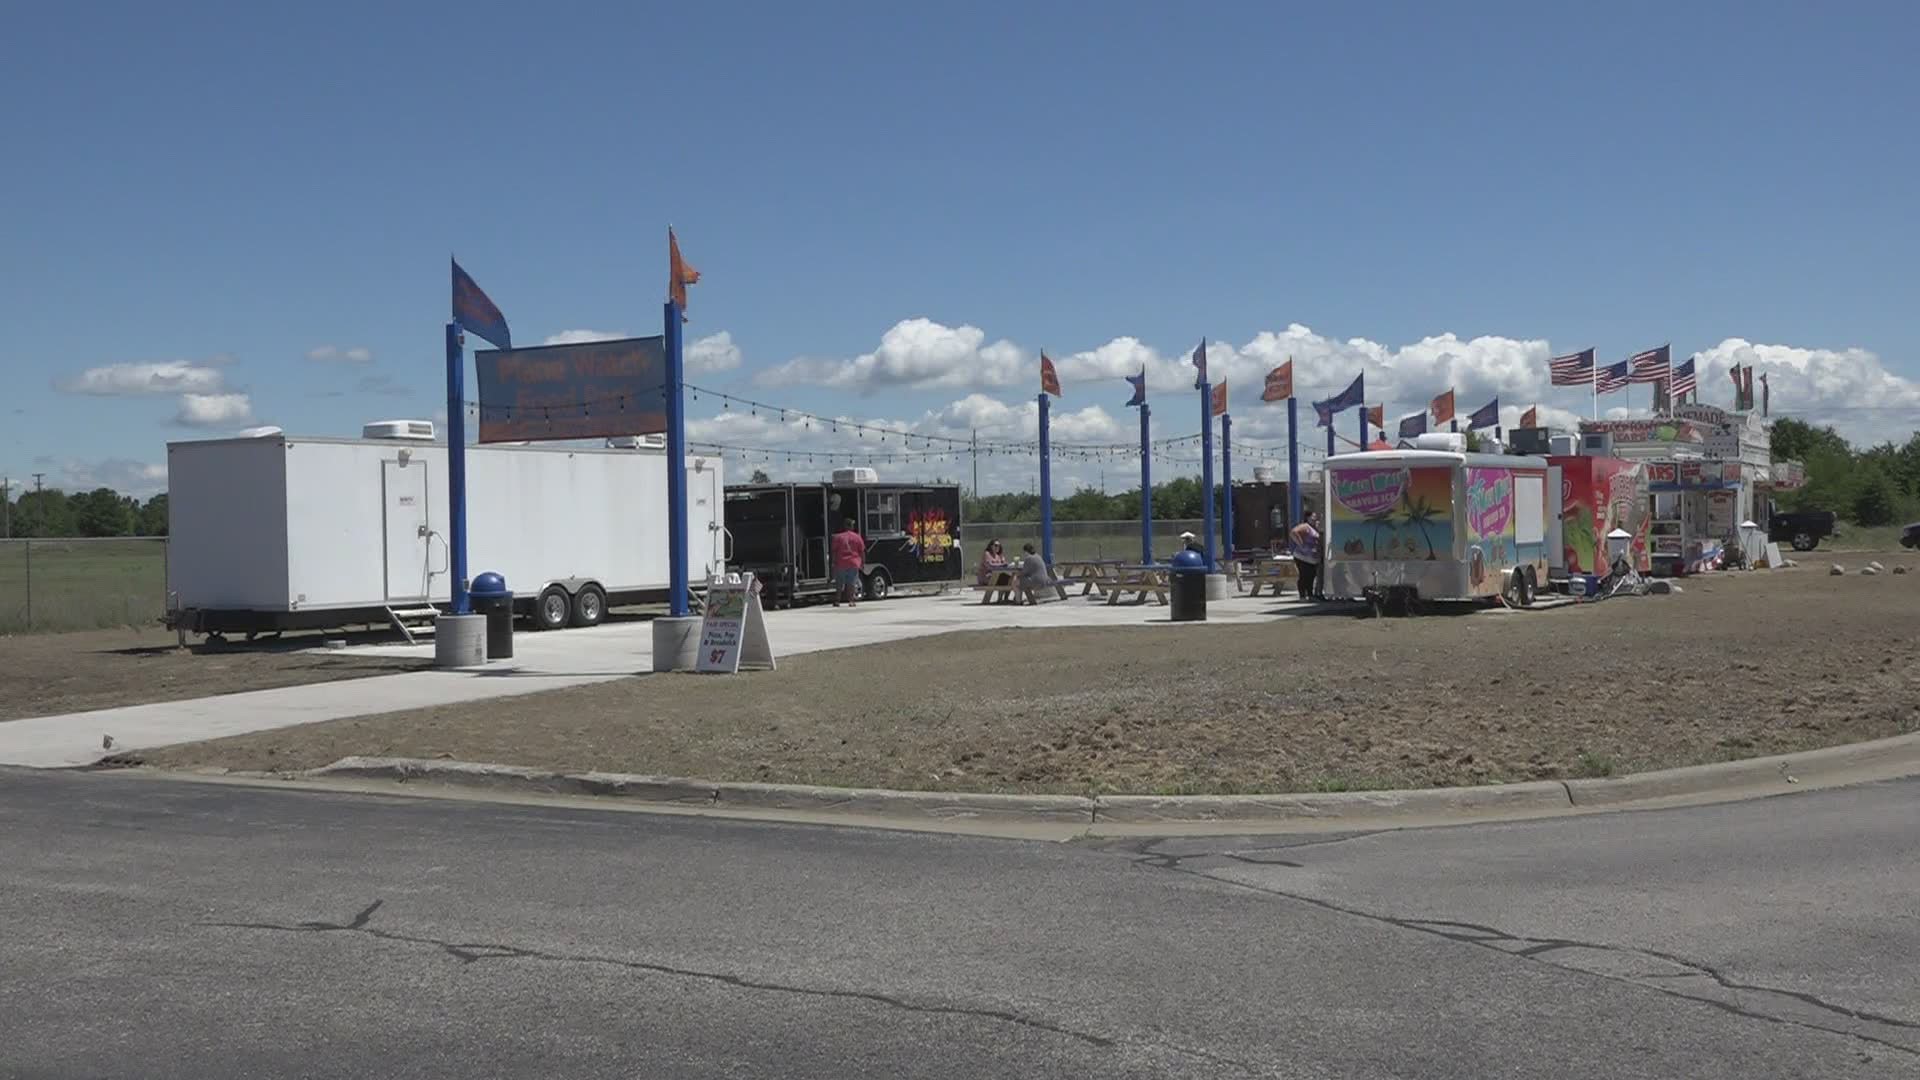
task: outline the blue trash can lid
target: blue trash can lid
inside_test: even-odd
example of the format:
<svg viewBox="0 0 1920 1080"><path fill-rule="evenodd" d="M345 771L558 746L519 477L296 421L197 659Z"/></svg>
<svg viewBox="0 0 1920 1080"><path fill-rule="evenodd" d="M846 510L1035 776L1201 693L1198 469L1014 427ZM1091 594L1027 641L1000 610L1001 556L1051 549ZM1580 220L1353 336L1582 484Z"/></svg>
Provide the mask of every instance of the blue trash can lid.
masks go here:
<svg viewBox="0 0 1920 1080"><path fill-rule="evenodd" d="M1202 553L1188 549L1183 549L1174 555L1170 561L1171 568L1177 572L1185 572L1204 571L1206 567L1205 557Z"/></svg>
<svg viewBox="0 0 1920 1080"><path fill-rule="evenodd" d="M508 594L507 584L503 576L496 572L483 572L473 578L469 590L470 595L485 597L503 596Z"/></svg>

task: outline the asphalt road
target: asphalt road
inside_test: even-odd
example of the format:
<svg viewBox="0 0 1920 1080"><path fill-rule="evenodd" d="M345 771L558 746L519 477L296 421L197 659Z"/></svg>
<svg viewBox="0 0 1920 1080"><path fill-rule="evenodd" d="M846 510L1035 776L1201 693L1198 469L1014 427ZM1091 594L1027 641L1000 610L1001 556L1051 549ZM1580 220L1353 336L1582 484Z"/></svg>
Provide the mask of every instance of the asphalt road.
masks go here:
<svg viewBox="0 0 1920 1080"><path fill-rule="evenodd" d="M11 1077L1161 1077L1875 1077L1920 1075L1920 865L1920 782L1898 782L1715 807L1364 835L1050 844L525 806L267 790L128 777L0 771L0 1076Z"/></svg>

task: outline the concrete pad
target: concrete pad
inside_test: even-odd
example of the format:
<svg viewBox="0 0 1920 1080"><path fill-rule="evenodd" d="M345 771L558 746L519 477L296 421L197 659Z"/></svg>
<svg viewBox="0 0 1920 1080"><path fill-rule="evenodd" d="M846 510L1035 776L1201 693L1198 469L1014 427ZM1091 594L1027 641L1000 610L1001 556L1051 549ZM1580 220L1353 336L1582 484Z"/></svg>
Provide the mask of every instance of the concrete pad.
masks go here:
<svg viewBox="0 0 1920 1080"><path fill-rule="evenodd" d="M116 753L351 717L527 694L624 678L652 670L652 622L634 620L587 629L516 634L514 658L471 669L426 671L0 722L0 764L46 767L83 766L102 758L101 735L113 735ZM1107 606L1100 597L1079 597L1038 606L984 605L969 591L930 597L906 597L842 608L823 606L767 613L768 632L777 657L848 648L958 631L1113 626L1181 627L1270 622L1313 610L1320 605L1288 599L1235 597L1209 605L1207 623L1171 623L1167 608L1156 604ZM369 655L429 657L433 644L355 646L351 650ZM659 678L712 677L675 674Z"/></svg>

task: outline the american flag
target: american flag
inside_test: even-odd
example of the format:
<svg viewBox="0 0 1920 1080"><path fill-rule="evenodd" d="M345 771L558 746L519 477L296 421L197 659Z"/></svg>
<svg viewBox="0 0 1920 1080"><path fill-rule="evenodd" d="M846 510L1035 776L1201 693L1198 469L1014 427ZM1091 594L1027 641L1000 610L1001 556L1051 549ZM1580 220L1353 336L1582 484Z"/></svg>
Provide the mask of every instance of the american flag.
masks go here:
<svg viewBox="0 0 1920 1080"><path fill-rule="evenodd" d="M1616 364L1596 370L1594 382L1596 394L1605 394L1625 390L1630 384L1629 361L1623 360Z"/></svg>
<svg viewBox="0 0 1920 1080"><path fill-rule="evenodd" d="M1591 348L1579 352L1550 358L1550 371L1551 383L1556 386L1585 385L1594 380L1595 349Z"/></svg>
<svg viewBox="0 0 1920 1080"><path fill-rule="evenodd" d="M1692 358L1672 370L1670 392L1673 398L1677 400L1683 395L1697 392L1697 384L1695 360Z"/></svg>
<svg viewBox="0 0 1920 1080"><path fill-rule="evenodd" d="M1629 358L1631 366L1630 381L1635 384L1658 383L1671 377L1670 345L1662 346L1636 354Z"/></svg>

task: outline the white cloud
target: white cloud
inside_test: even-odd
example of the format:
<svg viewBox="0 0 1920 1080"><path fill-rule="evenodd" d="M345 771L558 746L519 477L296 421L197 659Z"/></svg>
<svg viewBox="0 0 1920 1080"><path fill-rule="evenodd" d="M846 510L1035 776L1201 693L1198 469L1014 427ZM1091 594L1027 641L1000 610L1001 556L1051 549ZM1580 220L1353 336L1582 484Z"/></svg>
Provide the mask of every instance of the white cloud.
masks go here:
<svg viewBox="0 0 1920 1080"><path fill-rule="evenodd" d="M92 368L55 384L56 388L68 393L98 396L134 396L185 393L207 394L219 391L224 385L223 373L214 365L223 361L216 359L208 362L179 361L122 363Z"/></svg>
<svg viewBox="0 0 1920 1080"><path fill-rule="evenodd" d="M329 344L316 347L308 351L306 356L309 361L320 363L335 363L357 365L364 365L372 362L374 356L367 347L343 347Z"/></svg>
<svg viewBox="0 0 1920 1080"><path fill-rule="evenodd" d="M1904 441L1920 428L1920 382L1889 371L1877 354L1856 347L1839 350L1754 343L1732 337L1698 354L1698 374L1703 400L1728 402L1732 393L1731 367L1748 364L1755 368L1754 393L1757 406L1762 393L1760 375L1767 375L1772 414L1832 426L1852 442L1865 446L1885 440Z"/></svg>
<svg viewBox="0 0 1920 1080"><path fill-rule="evenodd" d="M181 395L175 423L183 426L200 427L235 427L251 423L253 418L250 396L242 393L188 394Z"/></svg>
<svg viewBox="0 0 1920 1080"><path fill-rule="evenodd" d="M623 331L601 331L589 329L568 329L548 336L540 343L545 346L576 344L625 339L631 335Z"/></svg>
<svg viewBox="0 0 1920 1080"><path fill-rule="evenodd" d="M848 360L798 358L764 372L757 379L765 385L814 384L868 393L891 388L933 388L952 389L1012 386L1023 380L1038 382L1032 354L1005 340L986 343L984 330L968 325L950 327L925 318L909 318L898 322L884 334L877 350Z"/></svg>
<svg viewBox="0 0 1920 1080"><path fill-rule="evenodd" d="M57 487L70 492L85 491L106 487L126 495L145 497L165 490L167 478L166 465L140 462L127 459L108 459L93 461L70 459L59 462L56 467Z"/></svg>
<svg viewBox="0 0 1920 1080"><path fill-rule="evenodd" d="M694 341L685 346L684 361L687 371L695 373L715 373L736 369L742 364L742 351L733 341L729 332L722 331Z"/></svg>

